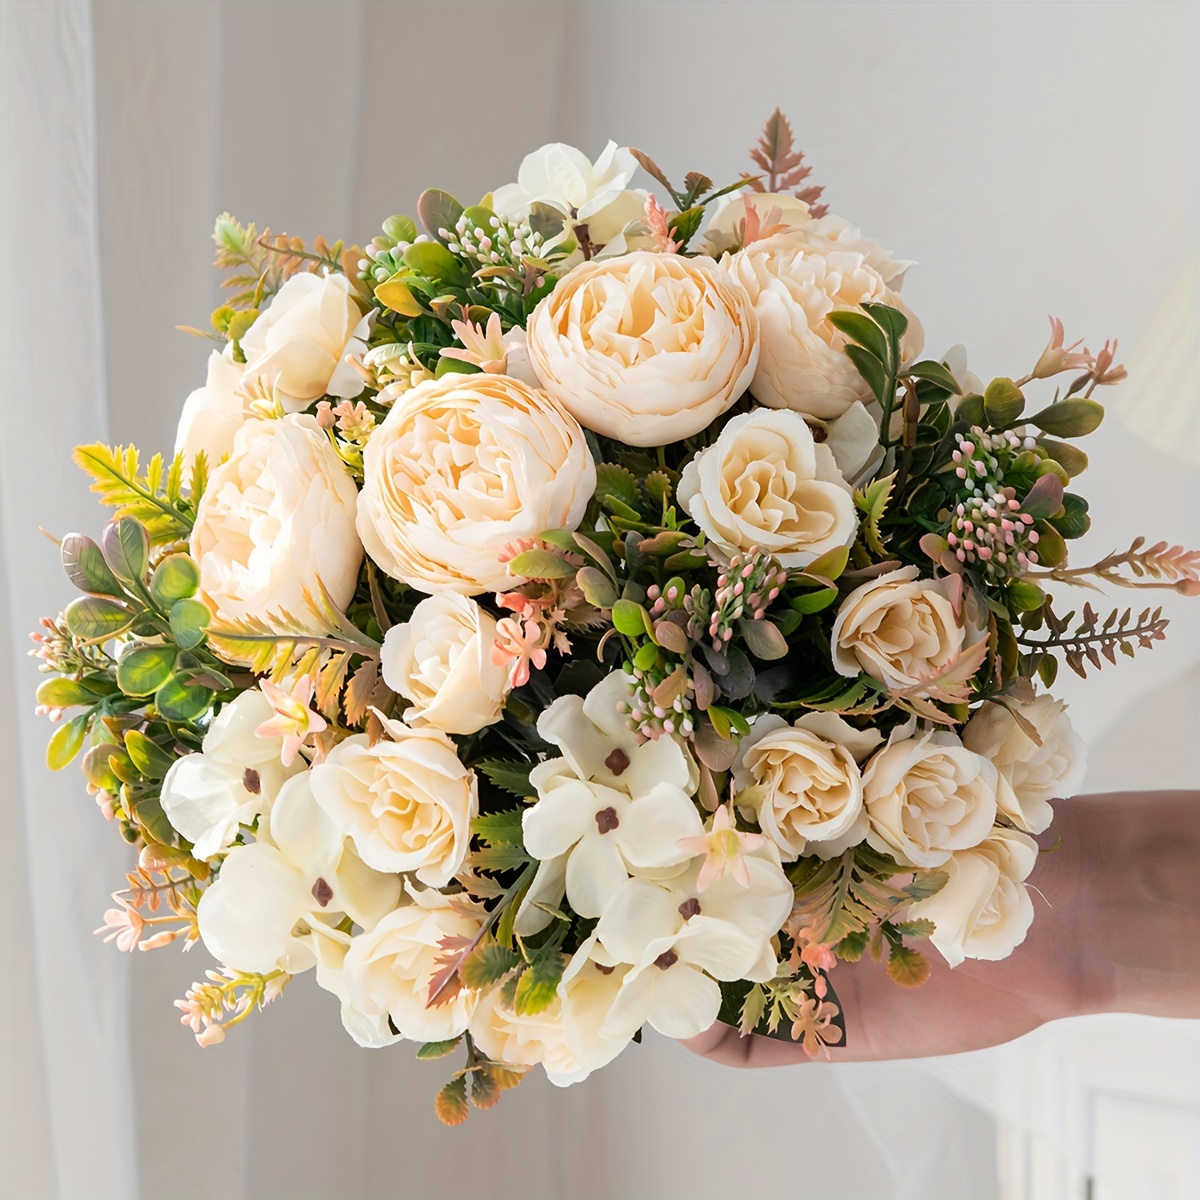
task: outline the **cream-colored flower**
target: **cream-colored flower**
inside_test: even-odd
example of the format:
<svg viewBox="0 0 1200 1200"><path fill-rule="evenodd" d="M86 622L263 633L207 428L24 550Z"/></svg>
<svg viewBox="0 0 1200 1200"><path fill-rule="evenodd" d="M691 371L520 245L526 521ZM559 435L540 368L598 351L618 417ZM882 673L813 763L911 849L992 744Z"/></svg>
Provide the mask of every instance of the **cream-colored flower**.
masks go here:
<svg viewBox="0 0 1200 1200"><path fill-rule="evenodd" d="M514 1066L543 1066L549 1081L559 1087L583 1080L591 1072L574 1057L566 1045L563 1022L563 1001L558 995L548 1008L534 1014L521 1015L503 1003L498 986L482 993L471 1017L470 1032L478 1047L489 1060Z"/></svg>
<svg viewBox="0 0 1200 1200"><path fill-rule="evenodd" d="M631 445L646 446L670 443L702 431L748 388L757 360L757 322L744 291L710 260L639 250L619 258L590 262L573 269L536 308L527 327L530 361L546 389L587 428Z"/></svg>
<svg viewBox="0 0 1200 1200"><path fill-rule="evenodd" d="M420 385L400 395L364 450L364 484L359 501L358 530L369 555L387 574L425 592L455 591L468 595L505 589L512 581L499 557L507 545L554 528L574 528L580 521L595 489L595 466L580 425L554 399L506 375L454 373Z"/></svg>
<svg viewBox="0 0 1200 1200"><path fill-rule="evenodd" d="M1066 703L1045 694L1023 703L1014 703L1015 712L1036 731L1041 745L1034 741L1004 704L987 704L974 715L963 731L963 744L995 764L1002 780L999 795L1000 812L1020 829L1037 834L1048 828L1053 818L1051 799L1069 797L1083 782L1086 772L1085 746L1066 714Z"/></svg>
<svg viewBox="0 0 1200 1200"><path fill-rule="evenodd" d="M834 309L855 309L865 302L879 302L903 311L910 321L901 343L905 362L919 354L924 341L920 324L861 249L846 249L826 237L811 237L807 229L782 232L754 242L722 260L722 264L749 294L759 320L760 355L751 388L758 402L774 408L790 408L822 420L839 416L857 400L868 401L873 393L844 351L846 340L827 319Z"/></svg>
<svg viewBox="0 0 1200 1200"><path fill-rule="evenodd" d="M705 231L704 252L715 258L741 245L744 232L747 206L752 208L760 223L771 221L764 231L777 232L808 227L814 223L809 204L790 193L751 193L744 190L719 200Z"/></svg>
<svg viewBox="0 0 1200 1200"><path fill-rule="evenodd" d="M322 590L336 607L344 609L354 594L363 550L354 526L358 493L352 476L312 416L292 416L277 420L248 419L235 435L232 456L212 473L196 515L189 548L200 569L202 595L214 614L216 625L253 619L271 624L282 612L305 622L314 633L330 628L321 603Z"/></svg>
<svg viewBox="0 0 1200 1200"><path fill-rule="evenodd" d="M911 688L941 673L977 635L966 628L954 610L946 580L920 580L917 566L909 566L885 574L858 587L842 600L832 631L833 666L841 674L851 678L863 671L895 692Z"/></svg>
<svg viewBox="0 0 1200 1200"><path fill-rule="evenodd" d="M765 835L773 841L786 861L799 857L811 843L840 842L854 831L859 842L867 835L860 765L880 743L883 737L875 730L858 730L834 713L807 713L791 725L775 713L758 716L749 735L741 739L733 769L735 800L743 814L756 820Z"/></svg>
<svg viewBox="0 0 1200 1200"><path fill-rule="evenodd" d="M631 151L610 141L594 164L579 149L560 143L547 144L526 156L520 165L517 183L498 187L492 194L492 209L497 215L518 221L528 217L533 204L547 205L563 216L563 234L579 242L584 237L602 255L626 252L625 232L643 216L646 192L626 187L639 166ZM568 265L583 258L582 250L576 250Z"/></svg>
<svg viewBox="0 0 1200 1200"><path fill-rule="evenodd" d="M492 649L498 622L472 599L453 592L444 592L424 599L416 606L408 622L393 627L386 633L381 655L382 671L386 685L412 702L403 717L411 725L427 725L451 734L471 734L500 719L508 690L506 667L493 662Z"/></svg>
<svg viewBox="0 0 1200 1200"><path fill-rule="evenodd" d="M287 781L263 823L257 843L231 849L217 878L203 893L197 909L198 929L207 949L223 964L235 970L264 973L279 969L294 974L316 965L313 937L338 937L336 926L347 916L363 928L371 928L400 900L401 882L397 876L378 872L365 865L333 822L313 799L310 772L303 772Z"/></svg>
<svg viewBox="0 0 1200 1200"><path fill-rule="evenodd" d="M235 434L246 419L245 402L239 388L246 366L233 360L230 343L224 353L213 350L209 356L205 385L189 394L184 404L177 430L175 449L188 463L200 452L205 453L210 469L231 452Z"/></svg>
<svg viewBox="0 0 1200 1200"><path fill-rule="evenodd" d="M829 446L816 443L807 422L798 413L760 409L730 419L714 443L686 464L678 488L678 500L711 541L731 550L759 549L775 556L784 568L802 568L829 551L853 543L858 524L852 490L841 475Z"/></svg>
<svg viewBox="0 0 1200 1200"><path fill-rule="evenodd" d="M948 860L952 852L977 846L988 834L996 820L999 779L995 768L990 762L964 747L958 735L945 729L913 735L914 721L894 730L887 744L872 757L863 773L863 799L870 826L866 841L879 851L890 855L903 865L927 868L939 867Z"/></svg>
<svg viewBox="0 0 1200 1200"><path fill-rule="evenodd" d="M338 992L345 997L344 1004L360 1016L357 1022L346 1021L347 1027L355 1036L357 1027L367 1024L379 1025L388 1017L402 1038L421 1042L447 1040L465 1032L479 993L462 987L448 1002L427 1006L431 981L438 968L437 960L443 955L442 939L457 937L470 940L479 933L481 920L462 903L435 891L409 888L408 901L393 909L370 930L352 938L342 966Z"/></svg>
<svg viewBox="0 0 1200 1200"><path fill-rule="evenodd" d="M348 355L362 354L366 348L368 325L345 275L334 273L320 275L304 271L291 277L241 338L241 345L247 360L247 378L255 380L259 389L270 391L279 398L286 412L299 412L326 394L349 399L362 393L365 378L345 360Z"/></svg>
<svg viewBox="0 0 1200 1200"><path fill-rule="evenodd" d="M451 740L438 729L416 729L384 719L389 736L371 745L365 735L354 735L337 744L311 772L314 795L369 865L380 871L413 872L419 881L433 888L445 886L460 868L467 853L471 821L478 813L477 781L474 773L463 765Z"/></svg>
<svg viewBox="0 0 1200 1200"><path fill-rule="evenodd" d="M203 738L202 752L184 755L171 766L162 785L161 804L166 817L176 831L193 844L193 856L202 861L229 848L242 825L249 826L257 816L268 811L286 780L306 767L305 762L282 763L282 738L259 737L255 730L274 715L272 707L261 691L246 691L220 709Z"/></svg>
<svg viewBox="0 0 1200 1200"><path fill-rule="evenodd" d="M930 939L952 968L967 958L997 960L1007 957L1024 939L1034 917L1033 906L1025 882L1036 862L1038 850L1031 836L998 825L979 846L954 853L943 866L950 879L936 894L909 907L909 919L926 918L935 922L936 928Z"/></svg>

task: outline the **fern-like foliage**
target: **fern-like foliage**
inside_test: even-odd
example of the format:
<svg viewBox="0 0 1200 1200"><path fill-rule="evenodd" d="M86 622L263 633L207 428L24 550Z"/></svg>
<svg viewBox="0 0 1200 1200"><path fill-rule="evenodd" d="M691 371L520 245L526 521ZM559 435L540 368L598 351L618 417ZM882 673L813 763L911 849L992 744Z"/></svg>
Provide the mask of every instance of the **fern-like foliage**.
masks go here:
<svg viewBox="0 0 1200 1200"><path fill-rule="evenodd" d="M1085 604L1077 624L1073 610L1061 617L1055 613L1051 604L1047 602L1038 613L1039 624L1035 628L1045 628L1045 637L1033 637L1028 630L1017 634L1017 645L1033 657L1054 652L1060 653L1069 667L1082 678L1086 678L1088 665L1099 670L1104 660L1115 664L1117 652L1133 658L1136 646L1147 649L1164 638L1168 620L1162 616L1162 609L1146 609L1135 616L1132 609L1113 609L1103 620L1090 604Z"/></svg>
<svg viewBox="0 0 1200 1200"><path fill-rule="evenodd" d="M142 474L138 450L133 446L111 446L96 444L75 447L74 462L94 480L91 487L104 504L115 509L114 518L132 517L142 522L155 546L186 540L191 533L196 509L207 484L207 462L203 453L197 454L186 474L188 484L185 488L185 459L178 453L168 464L161 454L155 454Z"/></svg>
<svg viewBox="0 0 1200 1200"><path fill-rule="evenodd" d="M1172 589L1190 596L1200 595L1200 551L1189 551L1180 546L1161 541L1146 548L1144 537L1137 537L1127 551L1109 555L1090 566L1071 568L1061 567L1045 572L1045 576L1064 582L1090 586L1089 580L1093 578L1123 587Z"/></svg>
<svg viewBox="0 0 1200 1200"><path fill-rule="evenodd" d="M795 147L794 135L786 116L777 108L768 119L757 145L750 152L750 158L766 175L766 183L759 177L746 175L752 190L773 193L791 192L810 206L813 216L820 218L828 213L828 205L818 203L824 191L823 186L811 184L801 187L811 174L812 168L804 162L804 153Z"/></svg>

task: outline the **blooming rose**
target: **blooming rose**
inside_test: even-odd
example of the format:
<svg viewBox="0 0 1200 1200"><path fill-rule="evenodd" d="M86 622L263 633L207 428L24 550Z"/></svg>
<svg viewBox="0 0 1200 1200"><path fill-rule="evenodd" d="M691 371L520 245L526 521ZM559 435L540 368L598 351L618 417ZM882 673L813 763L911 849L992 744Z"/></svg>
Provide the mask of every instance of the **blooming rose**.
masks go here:
<svg viewBox="0 0 1200 1200"><path fill-rule="evenodd" d="M846 340L827 319L834 309L855 309L865 302L878 302L900 309L910 320L901 344L905 362L920 353L923 342L922 328L862 249L846 250L828 239L808 236L808 230L790 230L756 241L722 260L722 264L750 296L759 320L760 356L750 389L760 403L777 408L790 408L823 420L838 416L857 400L868 401L873 393L844 351Z"/></svg>
<svg viewBox="0 0 1200 1200"><path fill-rule="evenodd" d="M1036 744L1009 709L1000 703L987 704L974 715L963 731L963 744L996 765L1001 778L999 797L1000 812L1019 828L1034 834L1044 831L1054 819L1050 799L1070 796L1086 776L1085 744L1072 727L1064 703L1046 694L1015 706L1019 716L1035 730L1042 743Z"/></svg>
<svg viewBox="0 0 1200 1200"><path fill-rule="evenodd" d="M550 1081L559 1087L580 1081L590 1073L572 1054L566 1045L563 1022L563 1001L557 995L549 1007L535 1014L520 1015L500 1001L500 988L492 988L481 996L471 1017L470 1032L483 1054L492 1061L517 1066L542 1065Z"/></svg>
<svg viewBox="0 0 1200 1200"><path fill-rule="evenodd" d="M202 743L202 752L181 756L170 768L162 785L161 806L172 827L193 844L193 856L202 861L230 847L241 825L250 825L259 814L269 810L286 779L307 767L302 759L284 767L281 754L282 738L257 737L255 730L276 714L263 692L251 689L224 706L211 723Z"/></svg>
<svg viewBox="0 0 1200 1200"><path fill-rule="evenodd" d="M829 446L816 443L805 419L797 413L759 409L730 419L714 443L686 464L678 488L678 499L710 540L734 551L758 548L775 556L785 568L801 568L832 549L849 545L854 539L858 524L852 490L842 477Z"/></svg>
<svg viewBox="0 0 1200 1200"><path fill-rule="evenodd" d="M791 725L775 713L758 716L748 735L741 739L732 772L736 803L746 817L753 817L787 861L801 856L809 844L841 840L858 826L858 842L867 834L863 814L863 787L859 765L879 744L883 737L875 730L858 731L834 713L808 713Z"/></svg>
<svg viewBox="0 0 1200 1200"><path fill-rule="evenodd" d="M209 357L205 385L190 394L184 404L177 431L175 449L189 461L200 452L204 452L211 468L231 452L235 434L246 418L245 401L238 389L246 366L233 360L231 343L224 354L214 350Z"/></svg>
<svg viewBox="0 0 1200 1200"><path fill-rule="evenodd" d="M365 351L368 325L345 275L334 272L323 276L306 271L292 276L241 338L241 346L247 360L247 375L266 382L288 412L299 412L324 395L351 399L363 391L364 378L344 357Z"/></svg>
<svg viewBox="0 0 1200 1200"><path fill-rule="evenodd" d="M870 845L905 865L928 868L942 866L954 851L974 847L987 836L996 819L998 778L994 765L963 746L957 735L945 729L912 736L914 721L894 731L887 744L872 757L863 774L863 796L870 827L866 838Z"/></svg>
<svg viewBox="0 0 1200 1200"><path fill-rule="evenodd" d="M258 842L232 849L222 864L220 874L202 895L197 911L199 931L207 949L228 968L262 974L278 969L294 974L316 965L315 938L334 936L334 928L346 917L368 929L395 907L402 891L399 877L369 869L313 797L310 772L303 772L287 781L260 829Z"/></svg>
<svg viewBox="0 0 1200 1200"><path fill-rule="evenodd" d="M479 993L462 987L447 1003L427 1006L430 983L444 951L439 942L451 936L470 940L480 932L480 918L465 910L463 904L436 891L409 889L409 902L396 907L368 931L353 937L343 963L340 990L347 1005L367 1019L389 1017L401 1037L416 1041L441 1041L456 1037L466 1030ZM347 1020L347 1027L354 1035L356 1026Z"/></svg>
<svg viewBox="0 0 1200 1200"><path fill-rule="evenodd" d="M322 591L337 608L344 608L354 593L363 552L354 525L357 495L353 478L312 416L292 416L275 420L248 419L235 436L232 457L213 472L198 509L191 538L191 553L199 565L202 594L219 623L252 619L270 623L285 613L304 622L315 633L330 628L321 600Z"/></svg>
<svg viewBox="0 0 1200 1200"><path fill-rule="evenodd" d="M562 215L564 232L578 241L583 233L601 256L626 252L625 232L630 225L643 217L646 192L625 187L639 167L631 151L610 141L594 165L579 149L560 143L548 144L524 157L519 170L517 183L501 186L492 193L492 209L497 215L515 220L525 220L534 204L548 205ZM583 260L582 252L577 250L567 264Z"/></svg>
<svg viewBox="0 0 1200 1200"><path fill-rule="evenodd" d="M581 519L595 488L595 466L579 424L550 397L505 375L452 373L401 394L364 450L364 483L359 502L358 529L370 557L388 574L426 592L454 591L469 595L505 589L512 581L499 557L506 546L553 528L574 528Z"/></svg>
<svg viewBox="0 0 1200 1200"><path fill-rule="evenodd" d="M471 734L500 719L508 689L506 667L494 664L491 653L498 622L471 599L454 592L444 592L420 601L408 622L394 627L386 633L381 655L382 673L388 686L413 703L403 716L412 725L426 725L454 734Z"/></svg>
<svg viewBox="0 0 1200 1200"><path fill-rule="evenodd" d="M712 260L639 250L619 258L588 262L569 272L537 306L527 326L529 358L544 387L588 429L639 447L674 442L703 430L747 390L757 361L757 322L745 293Z"/></svg>
<svg viewBox="0 0 1200 1200"><path fill-rule="evenodd" d="M354 735L337 744L323 761L312 768L312 787L317 800L354 845L366 864L384 872L413 872L418 880L432 888L445 886L463 864L470 837L470 822L478 813L477 781L474 773L462 765L453 743L437 729L415 729L384 719L390 737L371 745L365 735Z"/></svg>
<svg viewBox="0 0 1200 1200"><path fill-rule="evenodd" d="M895 692L919 686L921 682L943 673L970 640L975 640L955 614L946 580L920 580L917 566L908 566L878 577L852 591L842 601L832 630L832 655L834 668L843 676L854 677L863 671Z"/></svg>
<svg viewBox="0 0 1200 1200"><path fill-rule="evenodd" d="M976 847L954 853L943 866L950 880L934 895L909 907L909 919L926 918L935 922L936 928L930 939L952 968L967 958L994 960L1005 958L1023 941L1034 917L1032 902L1024 882L1035 866L1038 850L1032 838L1018 831L999 826Z"/></svg>

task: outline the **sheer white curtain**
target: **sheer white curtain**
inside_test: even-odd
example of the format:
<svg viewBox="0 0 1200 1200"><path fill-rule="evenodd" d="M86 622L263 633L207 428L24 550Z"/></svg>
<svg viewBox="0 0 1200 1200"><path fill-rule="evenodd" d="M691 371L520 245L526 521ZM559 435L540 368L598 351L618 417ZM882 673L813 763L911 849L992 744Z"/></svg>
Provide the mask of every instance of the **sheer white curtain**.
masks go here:
<svg viewBox="0 0 1200 1200"><path fill-rule="evenodd" d="M1085 482L1101 529L1080 551L1101 553L1142 531L1198 543L1195 364L1198 165L1195 6L1160 3L708 2L393 3L241 0L0 0L0 345L9 371L0 454L0 722L4 937L0 947L0 1197L229 1197L644 1197L741 1195L1062 1197L1107 1166L1095 1143L1107 1111L1088 1098L1120 1087L1184 1107L1200 1104L1195 1034L1171 1023L1073 1023L1000 1050L954 1060L733 1074L654 1036L582 1087L559 1093L536 1077L459 1131L441 1130L430 1111L442 1064L416 1064L404 1050L362 1052L342 1034L334 1004L305 981L216 1050L199 1052L169 1004L206 965L202 951L122 957L89 937L126 860L73 771L51 778L40 765L46 726L32 718L25 632L67 598L53 548L36 530L96 529L102 517L68 462L72 444L102 437L168 447L182 397L202 378L205 346L172 331L176 322L202 325L218 297L206 237L219 210L298 234L363 240L431 183L470 197L513 177L521 153L554 138L597 151L608 137L647 148L668 171L733 175L764 116L777 104L789 113L835 208L919 265L905 288L935 351L964 340L980 373L1017 369L1037 355L1050 311L1093 341L1114 333L1145 368L1117 397ZM1172 645L1071 689L1078 723L1096 748L1092 787L1195 786L1200 612L1176 603ZM1119 1079L1105 1064L1115 1037L1149 1048Z"/></svg>

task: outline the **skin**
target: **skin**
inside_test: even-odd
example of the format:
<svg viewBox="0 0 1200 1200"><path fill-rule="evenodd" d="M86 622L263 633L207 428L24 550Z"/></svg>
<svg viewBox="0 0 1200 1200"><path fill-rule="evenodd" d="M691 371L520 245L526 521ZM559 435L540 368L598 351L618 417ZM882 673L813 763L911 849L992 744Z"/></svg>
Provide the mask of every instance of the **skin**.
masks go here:
<svg viewBox="0 0 1200 1200"><path fill-rule="evenodd" d="M936 1056L974 1050L1010 1041L1052 1020L1095 1012L1200 1018L1200 792L1144 792L1082 796L1058 804L1053 829L1037 840L1046 849L1061 836L1060 848L1042 853L1030 878L1036 918L1026 939L1009 958L996 962L968 960L952 971L931 946L925 948L932 965L931 978L921 987L907 990L892 983L880 962L839 963L830 978L845 1009L849 1046L830 1048L831 1061L873 1061ZM766 1067L811 1061L800 1046L756 1035L744 1038L734 1029L719 1023L684 1044L699 1055L736 1067Z"/></svg>

